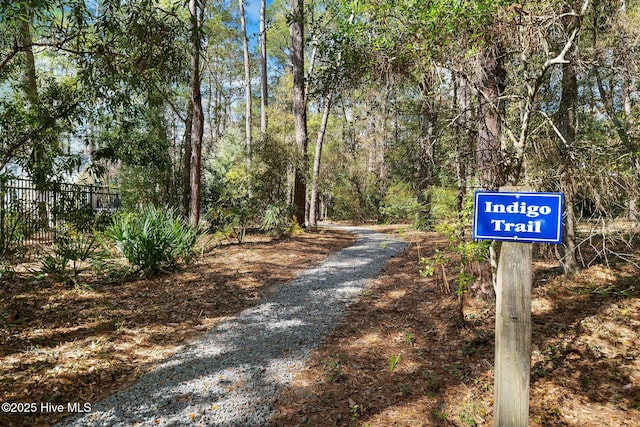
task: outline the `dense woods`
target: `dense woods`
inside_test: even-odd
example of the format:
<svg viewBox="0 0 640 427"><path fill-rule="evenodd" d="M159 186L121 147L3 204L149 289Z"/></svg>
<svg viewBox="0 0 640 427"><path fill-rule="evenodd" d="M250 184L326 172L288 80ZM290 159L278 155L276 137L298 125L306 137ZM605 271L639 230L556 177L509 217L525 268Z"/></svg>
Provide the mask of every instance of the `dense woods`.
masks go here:
<svg viewBox="0 0 640 427"><path fill-rule="evenodd" d="M276 425L314 424L395 425L405 408L413 425L441 425L482 425L491 414L493 319L499 243L471 240L472 192L512 187L564 193L563 244L535 246L533 282L532 421L534 425L634 425L639 416L637 327L640 209L640 1L619 0L41 0L1 1L0 13L0 357L6 364L0 378L7 396L17 401L30 396L96 400L136 378L140 372L221 319L245 309L305 268L353 242L353 236L316 227L324 220L374 224L409 241L409 249L396 258L337 330L338 338L315 356L303 382L285 393ZM603 409L570 424L565 421L586 408L588 401ZM178 264L196 259L190 270L179 271ZM561 396L571 395L573 408L564 408ZM71 389L59 371L80 384ZM24 256L29 238L36 257ZM55 358L55 372L41 367ZM379 357L394 364L379 370ZM104 357L118 353L117 364Z"/></svg>
<svg viewBox="0 0 640 427"><path fill-rule="evenodd" d="M473 189L496 189L505 184L565 192L567 237L562 251L566 271L576 270L576 220L625 218L638 223L638 174L640 170L638 134L638 3L622 1L461 2L455 1L397 2L388 0L261 3L262 17L247 17L244 2L99 1L13 2L2 10L0 127L3 174L18 169L40 184L56 179L88 157L100 182L120 187L125 208L149 203L178 207L197 224L201 213L208 224L219 222L222 214L248 226L260 224L269 208L303 223L316 224L318 216L357 220L409 220L426 228L441 216L465 210L465 199Z"/></svg>

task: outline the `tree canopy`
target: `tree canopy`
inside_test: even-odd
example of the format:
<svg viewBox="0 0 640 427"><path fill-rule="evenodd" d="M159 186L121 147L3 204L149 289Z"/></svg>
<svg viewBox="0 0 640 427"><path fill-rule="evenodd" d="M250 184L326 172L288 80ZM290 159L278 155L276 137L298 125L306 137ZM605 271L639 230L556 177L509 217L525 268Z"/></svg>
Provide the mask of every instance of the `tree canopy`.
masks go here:
<svg viewBox="0 0 640 427"><path fill-rule="evenodd" d="M223 0L193 0L194 15L185 2L169 0L124 1L32 0L6 3L0 10L0 165L4 173L21 171L41 183L79 165L84 155L103 171L103 181L131 190L125 202L132 206L140 203L136 194L160 204L186 208L185 200L203 198L204 204L196 209L205 217L242 193L250 212L241 221L259 223L268 206L290 206L297 200L297 222L305 222L310 210L338 219L409 220L427 228L443 217L461 218L471 190L512 184L571 193L569 208L576 218L625 218L638 223L640 148L638 132L639 2L583 1L334 0L324 1L268 2L265 12L266 76L260 79L258 17L247 14L247 56L243 59L243 30L238 2ZM226 158L226 167L204 175L202 188L194 190L193 173L219 161ZM233 151L239 134L247 140L245 154ZM202 97L202 119L194 107L194 87ZM288 31L299 26L296 44L292 45ZM294 135L302 129L300 120L308 126L308 136ZM202 141L192 140L199 125ZM267 93L268 102L251 102ZM319 152L315 162L307 153ZM262 105L260 113L250 105ZM303 189L298 183L314 183Z"/></svg>

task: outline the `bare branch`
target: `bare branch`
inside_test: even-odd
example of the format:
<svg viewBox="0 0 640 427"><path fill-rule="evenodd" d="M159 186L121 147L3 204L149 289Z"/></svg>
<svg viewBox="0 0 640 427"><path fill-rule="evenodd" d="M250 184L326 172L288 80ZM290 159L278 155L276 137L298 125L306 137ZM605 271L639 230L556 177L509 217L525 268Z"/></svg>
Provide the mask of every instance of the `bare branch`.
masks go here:
<svg viewBox="0 0 640 427"><path fill-rule="evenodd" d="M545 70L551 66L557 64L566 64L571 62L565 58L566 55L572 46L574 42L575 38L581 29L581 25L578 24L573 30L562 51L554 58L547 60L543 66L543 70ZM580 21L586 12L590 0L585 0L582 6L580 13L576 18Z"/></svg>
<svg viewBox="0 0 640 427"><path fill-rule="evenodd" d="M20 49L14 37L14 41L12 49L7 55L0 63L0 71L2 71L9 62L10 62L12 58L20 52Z"/></svg>

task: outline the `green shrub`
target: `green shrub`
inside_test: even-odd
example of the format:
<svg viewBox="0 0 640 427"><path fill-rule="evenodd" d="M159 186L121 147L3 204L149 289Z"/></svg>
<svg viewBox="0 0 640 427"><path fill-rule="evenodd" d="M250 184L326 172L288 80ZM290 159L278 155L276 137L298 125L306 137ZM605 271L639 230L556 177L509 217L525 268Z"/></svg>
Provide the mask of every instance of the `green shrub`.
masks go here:
<svg viewBox="0 0 640 427"><path fill-rule="evenodd" d="M380 211L385 221L393 223L403 222L407 221L416 222L422 211L422 206L417 200L415 192L408 183L399 182L389 187L384 197Z"/></svg>
<svg viewBox="0 0 640 427"><path fill-rule="evenodd" d="M42 267L41 271L51 275L61 282L75 282L82 270L83 264L88 261L96 261L104 259L107 255L104 250L101 250L102 242L100 236L96 233L73 233L64 233L57 236L53 248L45 254L42 260ZM71 271L72 275L69 274L68 267L71 263Z"/></svg>
<svg viewBox="0 0 640 427"><path fill-rule="evenodd" d="M458 216L457 207L457 191L453 189L438 187L433 187L431 190L432 199L431 214L435 222L438 222L446 220L457 220Z"/></svg>
<svg viewBox="0 0 640 427"><path fill-rule="evenodd" d="M25 238L25 231L27 231L27 224L25 220L25 216L17 212L10 212L5 212L0 223L0 255L4 257L11 255L17 252L22 245L22 243Z"/></svg>
<svg viewBox="0 0 640 427"><path fill-rule="evenodd" d="M227 238L231 236L235 236L239 243L243 243L247 227L253 217L253 210L250 204L250 198L244 197L229 201L219 202L207 211L205 217L209 226L209 231L215 234L220 234Z"/></svg>
<svg viewBox="0 0 640 427"><path fill-rule="evenodd" d="M271 204L266 207L262 220L261 229L270 235L278 237L283 235L292 226L291 215L291 209L282 204Z"/></svg>
<svg viewBox="0 0 640 427"><path fill-rule="evenodd" d="M8 260L4 259L0 259L0 280L7 279L7 280L11 280L14 276L15 272L14 267Z"/></svg>
<svg viewBox="0 0 640 427"><path fill-rule="evenodd" d="M138 212L123 212L115 216L113 223L106 233L108 237L114 240L117 248L132 266L136 267L140 271L150 276L160 271L175 269L180 260L189 261L191 257L199 235L198 229L190 225L173 209L161 209L150 206Z"/></svg>

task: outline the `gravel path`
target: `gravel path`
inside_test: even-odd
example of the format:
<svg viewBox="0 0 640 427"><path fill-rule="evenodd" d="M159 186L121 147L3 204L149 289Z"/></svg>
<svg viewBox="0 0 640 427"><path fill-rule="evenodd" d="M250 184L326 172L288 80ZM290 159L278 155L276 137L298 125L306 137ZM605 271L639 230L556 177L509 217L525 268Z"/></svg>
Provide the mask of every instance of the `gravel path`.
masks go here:
<svg viewBox="0 0 640 427"><path fill-rule="evenodd" d="M135 384L93 405L91 413L65 420L59 426L172 426L193 425L216 426L266 426L273 411L272 407L277 394L292 381L294 374L303 368L312 349L331 333L344 314L347 305L357 299L370 280L376 277L387 260L405 248L406 244L389 236L356 227L343 227L359 237L355 244L332 255L321 265L304 273L255 306L219 324L204 337L190 344L149 372L141 376Z"/></svg>

